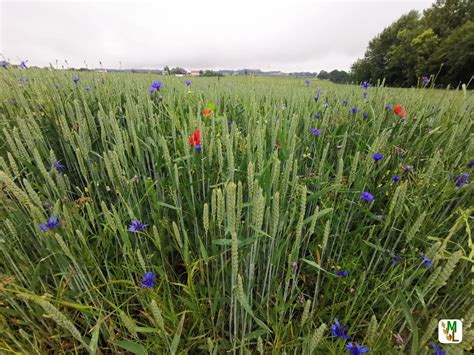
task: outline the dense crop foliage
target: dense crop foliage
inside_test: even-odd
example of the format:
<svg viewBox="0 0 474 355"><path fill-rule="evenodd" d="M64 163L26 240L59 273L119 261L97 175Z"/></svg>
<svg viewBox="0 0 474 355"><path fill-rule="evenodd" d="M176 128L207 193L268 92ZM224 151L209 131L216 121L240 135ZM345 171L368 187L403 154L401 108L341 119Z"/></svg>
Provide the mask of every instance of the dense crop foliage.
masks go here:
<svg viewBox="0 0 474 355"><path fill-rule="evenodd" d="M137 353L253 353L336 354L357 343L374 353L425 352L436 338L435 328L440 318L464 318L464 339L472 338L471 319L474 312L469 273L472 264L472 186L467 175L473 154L473 97L471 92L369 87L365 99L362 88L284 78L257 78L249 77L197 78L187 85L180 78L135 74L78 73L67 72L9 68L0 74L0 352L49 353L105 353L125 351ZM468 347L466 341L449 351ZM347 334L351 341L333 335ZM341 327L332 324L337 317Z"/></svg>

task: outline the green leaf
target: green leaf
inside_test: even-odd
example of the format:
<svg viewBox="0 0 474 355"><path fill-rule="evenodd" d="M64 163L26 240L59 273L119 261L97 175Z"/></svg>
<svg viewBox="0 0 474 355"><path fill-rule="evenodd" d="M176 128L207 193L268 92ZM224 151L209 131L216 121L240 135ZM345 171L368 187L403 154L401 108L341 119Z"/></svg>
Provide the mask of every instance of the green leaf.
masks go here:
<svg viewBox="0 0 474 355"><path fill-rule="evenodd" d="M170 347L170 351L172 355L176 354L176 352L178 348L182 332L185 318L185 313L183 313L179 324L174 337L172 343Z"/></svg>
<svg viewBox="0 0 474 355"><path fill-rule="evenodd" d="M175 210L179 211L180 209L172 205L162 202L156 202L156 205L164 207Z"/></svg>
<svg viewBox="0 0 474 355"><path fill-rule="evenodd" d="M404 292L403 292L401 288L398 294L398 295L402 308L404 314L411 330L412 339L411 344L411 353L413 354L417 354L418 352L418 329L414 319L412 315L412 311L410 310L406 301L406 296Z"/></svg>
<svg viewBox="0 0 474 355"><path fill-rule="evenodd" d="M265 329L259 329L254 331L250 333L249 333L244 336L244 339L249 340L251 340L268 333L269 332Z"/></svg>
<svg viewBox="0 0 474 355"><path fill-rule="evenodd" d="M313 215L307 218L303 221L303 224L306 224L311 222L312 220L321 218L323 216L333 211L333 208L327 208L320 211L315 215Z"/></svg>
<svg viewBox="0 0 474 355"><path fill-rule="evenodd" d="M387 252L386 250L381 247L374 244L365 240L363 242L373 248L381 252Z"/></svg>
<svg viewBox="0 0 474 355"><path fill-rule="evenodd" d="M94 328L93 333L92 331L92 336L91 340L89 344L89 352L91 355L95 355L97 350L98 343L100 330L100 321L99 321Z"/></svg>
<svg viewBox="0 0 474 355"><path fill-rule="evenodd" d="M254 320L259 326L265 330L265 333L271 333L271 331L266 324L255 316L250 306L247 301L246 299L243 303L242 301L241 304L244 309Z"/></svg>
<svg viewBox="0 0 474 355"><path fill-rule="evenodd" d="M248 245L254 243L257 237L251 237L253 238L248 238L242 241L243 240L238 240L238 247L240 248ZM213 244L218 245L227 246L231 246L232 240L230 239L216 239L212 241Z"/></svg>
<svg viewBox="0 0 474 355"><path fill-rule="evenodd" d="M201 239L199 239L200 246L200 250L202 258L203 258L205 263L208 264L208 260L209 260L207 251Z"/></svg>
<svg viewBox="0 0 474 355"><path fill-rule="evenodd" d="M308 264L324 272L329 273L327 270L323 269L323 268L313 261L312 261L305 259L303 259L301 260Z"/></svg>
<svg viewBox="0 0 474 355"><path fill-rule="evenodd" d="M136 327L136 331L139 333L156 333L159 331L155 328L149 327Z"/></svg>
<svg viewBox="0 0 474 355"><path fill-rule="evenodd" d="M143 355L147 354L147 352L145 348L140 344L132 341L119 341L112 343L134 354Z"/></svg>

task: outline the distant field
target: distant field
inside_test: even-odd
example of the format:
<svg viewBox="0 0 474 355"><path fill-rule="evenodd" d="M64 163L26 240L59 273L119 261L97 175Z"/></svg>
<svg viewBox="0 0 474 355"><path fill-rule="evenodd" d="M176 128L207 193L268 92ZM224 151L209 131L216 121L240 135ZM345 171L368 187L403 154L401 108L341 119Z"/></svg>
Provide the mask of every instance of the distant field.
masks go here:
<svg viewBox="0 0 474 355"><path fill-rule="evenodd" d="M342 85L300 79L251 77L180 78L138 74L108 74L1 68L0 73L0 231L0 353L46 353L227 354L337 354L367 350L373 354L434 353L433 346L439 346L437 326L440 319L464 319L463 343L442 346L450 354L461 354L473 339L472 257L473 191L472 182L474 94L463 90L399 89Z"/></svg>

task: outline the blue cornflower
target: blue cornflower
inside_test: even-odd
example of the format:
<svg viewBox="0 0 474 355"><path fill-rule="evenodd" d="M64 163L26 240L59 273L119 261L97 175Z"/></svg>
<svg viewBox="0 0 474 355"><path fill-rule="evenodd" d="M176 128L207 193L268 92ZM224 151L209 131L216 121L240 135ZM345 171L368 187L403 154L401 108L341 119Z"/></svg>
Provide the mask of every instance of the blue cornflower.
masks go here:
<svg viewBox="0 0 474 355"><path fill-rule="evenodd" d="M154 93L152 92L158 91L160 90L162 85L161 81L153 81L149 89L148 90L149 93Z"/></svg>
<svg viewBox="0 0 474 355"><path fill-rule="evenodd" d="M39 224L39 227L43 232L60 226L61 224L57 216L52 216L48 218L48 219L45 223L41 224Z"/></svg>
<svg viewBox="0 0 474 355"><path fill-rule="evenodd" d="M91 88L90 87L86 87L85 90L87 91L91 91Z"/></svg>
<svg viewBox="0 0 474 355"><path fill-rule="evenodd" d="M391 103L387 103L389 104L386 104L385 109L388 110L392 110L393 109L393 105Z"/></svg>
<svg viewBox="0 0 474 355"><path fill-rule="evenodd" d="M363 96L363 99L365 99L367 98L367 92L364 91L363 94L362 98Z"/></svg>
<svg viewBox="0 0 474 355"><path fill-rule="evenodd" d="M312 128L311 131L312 134L315 135L315 136L320 134L321 132L321 130L319 129Z"/></svg>
<svg viewBox="0 0 474 355"><path fill-rule="evenodd" d="M354 343L350 343L345 345L346 349L348 349L349 350L351 355L358 355L364 353L366 353L370 350L367 348L362 346L356 342Z"/></svg>
<svg viewBox="0 0 474 355"><path fill-rule="evenodd" d="M396 175L392 177L391 180L395 182L397 182L401 180L400 176Z"/></svg>
<svg viewBox="0 0 474 355"><path fill-rule="evenodd" d="M78 76L74 76L73 78L73 82L77 84L80 80Z"/></svg>
<svg viewBox="0 0 474 355"><path fill-rule="evenodd" d="M131 220L131 223L128 228L128 231L135 233L145 230L148 225L147 224L143 224L141 221L134 218L134 219Z"/></svg>
<svg viewBox="0 0 474 355"><path fill-rule="evenodd" d="M355 107L354 108L350 108L350 112L353 114L357 114L355 113L359 112L359 109Z"/></svg>
<svg viewBox="0 0 474 355"><path fill-rule="evenodd" d="M156 276L157 275L152 272L147 272L142 275L141 287L144 288L153 288L157 278Z"/></svg>
<svg viewBox="0 0 474 355"><path fill-rule="evenodd" d="M200 144L196 144L195 147L196 152L199 153L202 151L202 148Z"/></svg>
<svg viewBox="0 0 474 355"><path fill-rule="evenodd" d="M56 168L58 172L59 173L63 173L65 170L65 166L61 165L58 161L53 161L52 166L47 169L50 171L54 168Z"/></svg>
<svg viewBox="0 0 474 355"><path fill-rule="evenodd" d="M336 276L342 276L347 277L349 274L349 272L344 270L336 270L335 273Z"/></svg>
<svg viewBox="0 0 474 355"><path fill-rule="evenodd" d="M455 185L457 189L461 188L464 184L465 185L469 183L468 177L469 179L469 174L465 173L461 174L463 175L458 176L454 176L453 178L456 182Z"/></svg>
<svg viewBox="0 0 474 355"><path fill-rule="evenodd" d="M345 325L341 327L337 319L334 319L334 323L335 324L331 325L330 329L333 335L338 338L343 338L346 340L350 340L350 338L345 332L347 325Z"/></svg>
<svg viewBox="0 0 474 355"><path fill-rule="evenodd" d="M314 117L314 119L320 119L321 117L321 115L320 114L316 114L312 117Z"/></svg>
<svg viewBox="0 0 474 355"><path fill-rule="evenodd" d="M364 119L368 118L369 117L368 113L363 113L363 115L362 115Z"/></svg>
<svg viewBox="0 0 474 355"><path fill-rule="evenodd" d="M315 95L317 96L314 96L314 100L316 104L317 103L319 98L319 95Z"/></svg>
<svg viewBox="0 0 474 355"><path fill-rule="evenodd" d="M361 200L364 202L369 203L373 201L374 200L374 196L369 192L365 191L363 191L360 195Z"/></svg>
<svg viewBox="0 0 474 355"><path fill-rule="evenodd" d="M470 169L474 167L474 160L471 160L467 165L468 169Z"/></svg>
<svg viewBox="0 0 474 355"><path fill-rule="evenodd" d="M27 69L27 65L26 64L27 60L25 61L21 61L20 65L20 69Z"/></svg>
<svg viewBox="0 0 474 355"><path fill-rule="evenodd" d="M349 100L346 99L342 100L343 105L344 104L347 104L349 102L347 101Z"/></svg>
<svg viewBox="0 0 474 355"><path fill-rule="evenodd" d="M427 85L430 81L431 80L430 77L426 76L423 76L422 79L424 85Z"/></svg>
<svg viewBox="0 0 474 355"><path fill-rule="evenodd" d="M186 86L190 86L192 83L190 80L186 80L185 83Z"/></svg>
<svg viewBox="0 0 474 355"><path fill-rule="evenodd" d="M430 344L434 351L435 351L435 355L446 355L446 353L443 348L439 345L435 344L436 343L431 342L431 344Z"/></svg>
<svg viewBox="0 0 474 355"><path fill-rule="evenodd" d="M422 258L422 262L425 266L430 268L433 267L433 263L432 265L431 263L433 259L434 258L427 258L426 255L422 255L421 258Z"/></svg>
<svg viewBox="0 0 474 355"><path fill-rule="evenodd" d="M392 265L396 265L396 264L400 263L401 259L401 257L395 255L395 256L392 257Z"/></svg>
<svg viewBox="0 0 474 355"><path fill-rule="evenodd" d="M369 85L370 87L371 85L369 82L365 81L364 81L361 86L362 86L362 88L366 89L364 90L368 89Z"/></svg>
<svg viewBox="0 0 474 355"><path fill-rule="evenodd" d="M383 154L379 153L375 153L373 156L373 160L375 161L379 161L380 160L384 157Z"/></svg>

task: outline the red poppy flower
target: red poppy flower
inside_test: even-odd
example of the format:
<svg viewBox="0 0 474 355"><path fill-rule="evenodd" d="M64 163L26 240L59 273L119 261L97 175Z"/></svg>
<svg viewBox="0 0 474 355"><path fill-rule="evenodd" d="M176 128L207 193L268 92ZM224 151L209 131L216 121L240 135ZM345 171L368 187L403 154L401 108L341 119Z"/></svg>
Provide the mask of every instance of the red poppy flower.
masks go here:
<svg viewBox="0 0 474 355"><path fill-rule="evenodd" d="M196 129L190 137L190 141L189 139L190 145L199 145L200 143L200 131Z"/></svg>
<svg viewBox="0 0 474 355"><path fill-rule="evenodd" d="M204 108L201 113L203 113L201 114L205 117L208 117L212 115L213 113L213 111L209 108Z"/></svg>
<svg viewBox="0 0 474 355"><path fill-rule="evenodd" d="M393 110L393 111L395 114L403 119L407 118L406 117L406 111L401 104L396 104Z"/></svg>
<svg viewBox="0 0 474 355"><path fill-rule="evenodd" d="M393 110L393 112L397 115L399 115L401 113L402 109L402 108L401 104L396 104Z"/></svg>

